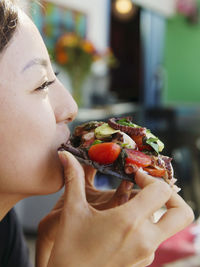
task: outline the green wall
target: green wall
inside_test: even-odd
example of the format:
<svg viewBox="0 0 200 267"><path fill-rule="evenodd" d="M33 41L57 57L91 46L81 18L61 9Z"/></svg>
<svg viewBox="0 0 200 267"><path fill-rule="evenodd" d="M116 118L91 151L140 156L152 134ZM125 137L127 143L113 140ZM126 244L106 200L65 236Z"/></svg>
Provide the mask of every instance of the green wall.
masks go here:
<svg viewBox="0 0 200 267"><path fill-rule="evenodd" d="M167 24L165 46L164 64L166 71L166 80L163 97L164 103L168 104L171 103L196 103L200 102L200 23L194 25L187 22L185 18L179 15L175 17L168 20Z"/></svg>

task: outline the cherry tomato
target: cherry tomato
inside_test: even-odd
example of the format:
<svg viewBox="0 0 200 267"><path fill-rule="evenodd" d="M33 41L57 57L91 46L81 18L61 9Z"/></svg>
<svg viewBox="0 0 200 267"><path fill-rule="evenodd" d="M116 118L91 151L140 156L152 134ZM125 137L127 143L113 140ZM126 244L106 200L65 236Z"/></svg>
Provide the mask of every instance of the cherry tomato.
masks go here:
<svg viewBox="0 0 200 267"><path fill-rule="evenodd" d="M139 151L131 149L125 149L125 150L127 154L126 163L131 163L136 165L140 167L146 167L150 165L151 163L151 157Z"/></svg>
<svg viewBox="0 0 200 267"><path fill-rule="evenodd" d="M151 176L158 177L163 177L166 171L165 169L161 169L151 168L144 168L144 170L148 172Z"/></svg>
<svg viewBox="0 0 200 267"><path fill-rule="evenodd" d="M97 162L101 164L110 164L114 162L118 157L120 153L121 149L119 145L115 143L109 142L107 143L102 143L91 146L88 152L89 158L92 160Z"/></svg>

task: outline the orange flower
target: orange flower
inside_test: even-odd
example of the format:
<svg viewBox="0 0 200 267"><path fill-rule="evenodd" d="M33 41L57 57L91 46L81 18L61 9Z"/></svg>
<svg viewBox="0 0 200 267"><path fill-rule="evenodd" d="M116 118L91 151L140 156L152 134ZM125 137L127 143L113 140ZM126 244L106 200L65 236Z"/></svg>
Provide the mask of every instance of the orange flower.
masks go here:
<svg viewBox="0 0 200 267"><path fill-rule="evenodd" d="M72 47L77 45L78 43L78 37L74 34L66 34L62 36L61 37L58 41L58 46L65 47L63 46L67 46Z"/></svg>
<svg viewBox="0 0 200 267"><path fill-rule="evenodd" d="M88 40L84 40L82 43L82 47L84 51L90 54L94 53L95 51L93 44L89 41Z"/></svg>
<svg viewBox="0 0 200 267"><path fill-rule="evenodd" d="M64 67L69 71L72 71L77 64L77 61L80 67L81 73L82 71L81 75L85 75L88 74L91 69L91 66L93 62L100 60L104 61L105 63L106 64L110 66L114 66L116 61L112 52L109 48L105 51L103 53L99 53L96 49L91 41L87 40L84 39L74 33L65 33L65 34L61 36L56 44L54 52L54 58L56 62Z"/></svg>
<svg viewBox="0 0 200 267"><path fill-rule="evenodd" d="M56 54L57 62L62 65L67 63L68 59L67 53L63 51L61 52L61 51Z"/></svg>

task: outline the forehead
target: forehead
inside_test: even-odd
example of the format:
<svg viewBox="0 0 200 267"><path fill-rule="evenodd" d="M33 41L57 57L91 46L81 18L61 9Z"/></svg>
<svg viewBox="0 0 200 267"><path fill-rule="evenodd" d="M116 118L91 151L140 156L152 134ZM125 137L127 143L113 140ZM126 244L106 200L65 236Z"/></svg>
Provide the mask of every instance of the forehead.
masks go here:
<svg viewBox="0 0 200 267"><path fill-rule="evenodd" d="M16 31L7 48L3 52L1 56L0 61L1 77L5 78L9 75L10 79L14 75L16 76L20 74L26 64L34 58L44 58L49 59L48 53L40 34L31 19L21 11L19 13L19 22Z"/></svg>

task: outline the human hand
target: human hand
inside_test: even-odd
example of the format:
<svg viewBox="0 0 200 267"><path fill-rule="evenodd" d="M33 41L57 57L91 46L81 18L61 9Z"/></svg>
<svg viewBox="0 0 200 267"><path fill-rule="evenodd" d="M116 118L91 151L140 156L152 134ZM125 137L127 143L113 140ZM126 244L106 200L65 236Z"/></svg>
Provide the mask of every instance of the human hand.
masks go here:
<svg viewBox="0 0 200 267"><path fill-rule="evenodd" d="M84 173L80 165L72 155L68 153L62 153L61 159L65 169L66 185L66 190L63 209L59 221L59 227L51 254L48 266L88 266L133 266L146 266L152 261L154 252L161 242L182 229L190 223L193 219L193 214L191 210L183 200L165 183L142 173L138 172L135 178L136 182L142 189L135 197L123 205L105 210L101 211L95 209L87 202L85 194ZM165 203L168 210L160 220L155 224L149 219L154 212L164 205Z"/></svg>
<svg viewBox="0 0 200 267"><path fill-rule="evenodd" d="M139 190L132 190L133 183L126 181L122 181L117 190L108 190L104 191L96 189L94 186L94 179L96 172L96 170L90 166L84 165L82 166L85 173L85 188L87 200L90 205L95 208L100 210L112 208L116 206L121 205L126 202L136 194ZM52 247L55 240L57 229L59 227L59 223L60 215L62 211L64 202L64 193L58 201L54 207L47 216L46 215L40 223L38 231L37 247L36 266L41 267L47 266L48 259L49 259Z"/></svg>
<svg viewBox="0 0 200 267"><path fill-rule="evenodd" d="M135 195L138 191L139 190L132 190L133 186L133 183L128 181L123 180L120 184L116 190L100 190L94 187L94 179L96 172L96 171L93 167L85 165L83 165L83 167L85 174L85 183L86 197L89 204L93 207L100 210L103 210L115 207L123 204L126 202Z"/></svg>

